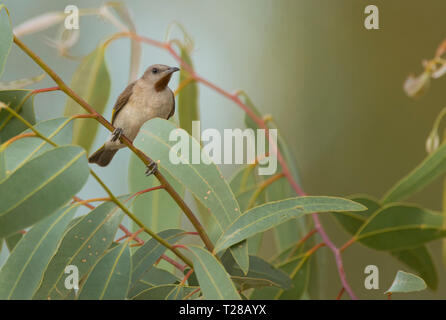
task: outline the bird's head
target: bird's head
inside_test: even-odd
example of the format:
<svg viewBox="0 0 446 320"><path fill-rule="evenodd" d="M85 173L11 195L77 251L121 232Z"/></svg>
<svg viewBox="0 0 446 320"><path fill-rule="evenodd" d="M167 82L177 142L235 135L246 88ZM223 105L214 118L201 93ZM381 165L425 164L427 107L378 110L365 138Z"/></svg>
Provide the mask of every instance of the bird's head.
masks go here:
<svg viewBox="0 0 446 320"><path fill-rule="evenodd" d="M151 66L147 68L142 78L149 83L153 85L157 91L163 90L168 84L170 80L173 73L180 70L179 68L166 66L166 65L157 64Z"/></svg>

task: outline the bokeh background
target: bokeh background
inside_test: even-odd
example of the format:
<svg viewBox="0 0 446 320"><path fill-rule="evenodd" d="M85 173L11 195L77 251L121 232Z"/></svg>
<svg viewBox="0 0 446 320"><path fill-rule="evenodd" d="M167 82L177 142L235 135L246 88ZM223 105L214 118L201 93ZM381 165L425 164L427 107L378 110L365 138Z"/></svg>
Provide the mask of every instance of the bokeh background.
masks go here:
<svg viewBox="0 0 446 320"><path fill-rule="evenodd" d="M355 193L365 193L379 198L399 179L407 173L425 157L425 142L437 114L446 104L446 78L434 81L428 93L417 101L407 97L401 88L408 74L421 72L421 60L432 58L439 43L446 38L445 1L328 0L187 0L149 1L130 0L124 1L132 13L139 34L161 40L172 20L182 23L195 42L192 58L198 73L228 90L244 89L262 112L273 116L296 156L302 184L307 193L314 195L349 195ZM344 253L347 277L359 297L367 299L385 299L384 293L399 269L410 271L386 255L355 244ZM200 87L200 103L202 128L243 128L243 113L237 106L205 87ZM74 4L82 8L99 7L104 1L90 0L5 0L14 25L49 11L63 11L66 5ZM129 39L114 41L107 51L107 60L112 80L112 89L105 116L110 119L113 103L128 82L129 52ZM78 63L61 57L45 43L46 37L53 38L56 27L22 39L69 84ZM72 52L78 55L89 53L106 37L117 31L115 27L95 17L82 17L80 23L81 39ZM96 170L116 194L127 193L127 167L129 152L121 151L109 167ZM2 81L39 75L42 71L19 50L13 47ZM61 116L67 99L62 93L39 94L35 99L36 113L41 120ZM418 294L394 295L393 299L404 298L446 299L446 272L440 258L440 241L430 245L440 277L440 286L438 292L426 291ZM442 185L440 179L409 200L433 209L440 209ZM341 287L331 253L324 262L328 265L323 298L334 299ZM146 66L156 63L175 65L175 61L164 51L144 45L140 74ZM380 272L380 290L365 290L364 285L364 267L370 264L378 265ZM364 9L369 4L377 5L380 11L380 30L366 30L363 26L365 16ZM349 238L333 218L324 215L322 222L336 243L341 244ZM103 190L91 180L80 195L86 198L104 196ZM94 146L99 147L109 133L101 128ZM52 87L52 81L47 78L33 87ZM226 166L222 169L228 177L235 168ZM176 88L178 81L175 77L170 86Z"/></svg>

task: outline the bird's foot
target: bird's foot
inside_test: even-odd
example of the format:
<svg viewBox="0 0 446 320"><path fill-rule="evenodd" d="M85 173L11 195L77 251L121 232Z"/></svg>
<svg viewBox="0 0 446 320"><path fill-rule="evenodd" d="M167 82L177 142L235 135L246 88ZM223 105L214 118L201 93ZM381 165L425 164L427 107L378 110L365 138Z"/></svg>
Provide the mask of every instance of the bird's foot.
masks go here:
<svg viewBox="0 0 446 320"><path fill-rule="evenodd" d="M147 169L145 173L147 177L148 176L149 176L153 174L158 170L158 166L157 163L152 160L152 161L148 166L147 164Z"/></svg>
<svg viewBox="0 0 446 320"><path fill-rule="evenodd" d="M112 134L111 141L114 142L118 140L119 140L123 133L123 129L121 128L116 128L113 132Z"/></svg>

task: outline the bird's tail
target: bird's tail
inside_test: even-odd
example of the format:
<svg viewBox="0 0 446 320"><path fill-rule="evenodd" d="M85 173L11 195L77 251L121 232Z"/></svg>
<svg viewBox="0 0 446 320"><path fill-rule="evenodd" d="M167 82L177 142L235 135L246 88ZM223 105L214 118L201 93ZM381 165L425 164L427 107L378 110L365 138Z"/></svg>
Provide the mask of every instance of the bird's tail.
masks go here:
<svg viewBox="0 0 446 320"><path fill-rule="evenodd" d="M99 149L88 158L89 163L95 163L99 165L100 166L104 167L108 165L118 150L119 149L113 149L111 150L104 147L106 146L103 146Z"/></svg>

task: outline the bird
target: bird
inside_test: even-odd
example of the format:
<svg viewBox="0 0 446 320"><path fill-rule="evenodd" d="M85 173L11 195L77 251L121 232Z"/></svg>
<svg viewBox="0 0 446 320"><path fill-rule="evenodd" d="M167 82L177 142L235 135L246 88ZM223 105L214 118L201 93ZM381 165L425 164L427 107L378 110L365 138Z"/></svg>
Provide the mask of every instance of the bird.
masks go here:
<svg viewBox="0 0 446 320"><path fill-rule="evenodd" d="M120 141L122 134L133 142L143 124L151 119L158 117L164 119L168 119L174 115L175 111L175 99L174 94L168 85L173 73L179 71L179 68L160 64L156 64L147 68L141 77L128 85L123 92L119 95L113 108L112 118L111 122L115 129L103 146L91 155L88 159L89 163L94 163L100 166L105 167L110 163L117 151L126 145ZM152 161L147 167L146 175L150 175L156 171L157 167L156 163Z"/></svg>

